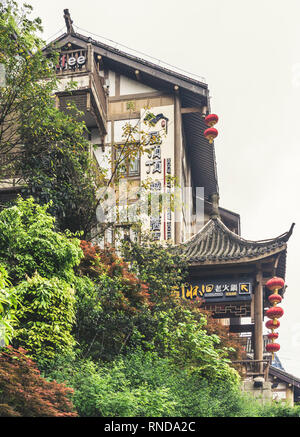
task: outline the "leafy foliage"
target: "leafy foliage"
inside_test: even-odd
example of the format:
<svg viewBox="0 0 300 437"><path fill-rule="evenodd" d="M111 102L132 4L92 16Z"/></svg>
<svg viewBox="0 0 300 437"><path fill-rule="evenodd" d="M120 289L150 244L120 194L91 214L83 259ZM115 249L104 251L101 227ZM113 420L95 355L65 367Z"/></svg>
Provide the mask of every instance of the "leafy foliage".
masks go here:
<svg viewBox="0 0 300 437"><path fill-rule="evenodd" d="M150 301L159 307L166 305L172 305L176 302L171 292L174 287L184 283L187 277L187 264L183 258L171 252L171 245L164 247L158 242L153 241L145 234L140 242L126 241L123 242L122 253L124 257L130 265L132 271L144 282L148 284Z"/></svg>
<svg viewBox="0 0 300 437"><path fill-rule="evenodd" d="M75 356L59 357L48 372L48 377L60 381L66 381L74 390L73 402L80 416L129 417L203 417L255 416L259 414L259 404L241 393L238 386L229 381L225 380L221 384L208 381L199 375L197 369L185 368L176 365L167 358L162 358L155 352L145 352L138 348L125 356L119 356L112 362L100 365L88 360L82 360Z"/></svg>
<svg viewBox="0 0 300 437"><path fill-rule="evenodd" d="M77 309L76 324L74 331L75 337L80 344L84 353L98 359L110 359L123 350L130 340L138 325L142 323L149 311L149 300L148 287L143 283L132 273L128 270L128 266L122 259L118 257L113 250L108 248L101 250L99 246L83 241L81 243L84 254L79 267L79 273L87 275L75 281Z"/></svg>
<svg viewBox="0 0 300 437"><path fill-rule="evenodd" d="M279 402L277 402L267 403L262 406L260 410L260 416L265 417L300 417L300 405L295 405L297 406L292 407L283 401Z"/></svg>
<svg viewBox="0 0 300 437"><path fill-rule="evenodd" d="M4 267L0 265L0 344L4 341L5 344L8 344L13 334L13 326L16 322L16 319L13 314L13 310L16 309L18 301L14 292L9 286L8 275Z"/></svg>
<svg viewBox="0 0 300 437"><path fill-rule="evenodd" d="M149 288L149 298L152 303L152 312L157 314L148 325L148 334L145 333L145 340L151 340L153 331L157 333L155 347L165 349L166 345L162 344L168 340L163 335L159 335L158 325L162 326L166 323L169 327L164 327L169 334L169 340L172 341L172 333L180 332L179 325L181 323L193 330L192 326L202 329L213 339L219 339L220 343L219 349L225 348L227 356L232 360L238 360L245 356L241 345L236 339L234 334L229 333L228 327L221 325L213 318L210 312L203 309L201 300L191 301L184 301L176 297L171 291L178 287L186 281L188 272L187 263L183 258L174 253L171 246L164 247L160 243L151 241L147 236L143 236L141 243L130 241L124 241L122 249L123 255L130 265L133 272L147 284Z"/></svg>
<svg viewBox="0 0 300 437"><path fill-rule="evenodd" d="M65 235L56 231L53 217L47 211L48 205L41 206L34 202L33 197L26 200L19 198L16 205L5 209L0 212L0 261L6 268L10 276L12 282L15 284L25 279L25 275L32 276L36 270L41 276L49 278L55 276L63 278L71 281L74 275L73 268L80 260L82 252L79 246L79 240L73 238L69 238Z"/></svg>
<svg viewBox="0 0 300 437"><path fill-rule="evenodd" d="M73 390L54 381L49 382L43 378L33 362L26 356L26 352L21 348L17 350L10 347L0 350L0 417L6 416L41 417L75 417L77 415L70 400Z"/></svg>
<svg viewBox="0 0 300 437"><path fill-rule="evenodd" d="M21 303L16 310L16 316L18 320L18 324L15 330L13 341L14 346L20 346L26 348L31 357L41 362L45 360L53 359L57 353L70 352L75 343L71 333L72 326L74 321L74 290L64 281L55 277L50 279L43 278L36 273L32 278L28 277L26 281L21 282L15 289L16 295Z"/></svg>
<svg viewBox="0 0 300 437"><path fill-rule="evenodd" d="M82 241L81 246L85 255L79 267L80 272L93 278L94 283L83 277L79 285L77 281L77 319L75 335L84 352L93 358L111 360L121 352L125 352L131 348L140 346L145 350L156 350L160 356L171 360L179 366L190 366L197 367L202 376L210 380L228 378L237 382L237 373L228 365L229 361L226 357L234 350L225 341L221 342L217 334L208 334L206 328L206 318L198 308L192 308L178 301L170 291L174 285L180 283L183 277L179 268L175 265L171 253L157 244L150 247L134 247L138 252L138 259L131 258L133 270L109 248L102 250L96 245ZM140 279L147 281L147 287ZM158 262L163 267L158 270ZM178 258L177 263L184 263Z"/></svg>
<svg viewBox="0 0 300 437"><path fill-rule="evenodd" d="M27 196L32 195L41 204L52 202L50 211L54 215L61 230L81 231L88 233L95 222L96 194L94 174L91 170L93 166L90 156L86 128L81 113L71 106L64 113L55 107L53 97L58 87L58 82L53 65L57 64L58 54L54 49L46 57L42 50L45 44L37 35L38 31L42 30L40 18L31 20L29 16L33 8L25 4L20 11L16 2L10 0L0 4L0 62L5 72L5 85L0 87L0 153L6 157L0 161L3 168L0 173L17 175L26 184L23 188L23 194ZM70 84L69 91L73 88L75 84Z"/></svg>

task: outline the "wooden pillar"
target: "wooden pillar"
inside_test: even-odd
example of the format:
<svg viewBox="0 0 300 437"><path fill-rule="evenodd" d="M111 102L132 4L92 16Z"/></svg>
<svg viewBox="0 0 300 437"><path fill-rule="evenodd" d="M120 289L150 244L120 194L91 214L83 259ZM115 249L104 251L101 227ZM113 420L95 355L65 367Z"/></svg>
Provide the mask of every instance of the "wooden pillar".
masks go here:
<svg viewBox="0 0 300 437"><path fill-rule="evenodd" d="M93 44L89 43L87 45L87 71L92 72L93 72L94 61L93 56L93 50L92 45Z"/></svg>
<svg viewBox="0 0 300 437"><path fill-rule="evenodd" d="M256 278L257 282L255 290L254 299L254 360L263 360L263 283L262 278L263 280L262 273L260 266Z"/></svg>
<svg viewBox="0 0 300 437"><path fill-rule="evenodd" d="M181 104L179 94L177 89L175 93L174 100L175 98L174 107L175 130L174 135L174 170L175 176L179 185L179 191L181 188L181 164L182 166L181 157L182 140L181 121ZM181 243L181 224L180 220L182 219L181 205L176 205L175 216L175 244ZM181 198L180 201L181 204Z"/></svg>

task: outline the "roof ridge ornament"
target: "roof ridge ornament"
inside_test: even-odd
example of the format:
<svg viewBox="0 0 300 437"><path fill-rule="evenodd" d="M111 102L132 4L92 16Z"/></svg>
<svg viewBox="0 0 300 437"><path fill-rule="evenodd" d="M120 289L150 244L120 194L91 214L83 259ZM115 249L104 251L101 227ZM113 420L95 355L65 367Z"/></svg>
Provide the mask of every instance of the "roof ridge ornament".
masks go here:
<svg viewBox="0 0 300 437"><path fill-rule="evenodd" d="M64 17L67 29L67 33L70 34L75 33L74 30L73 26L73 22L70 15L69 10L70 9L64 9Z"/></svg>
<svg viewBox="0 0 300 437"><path fill-rule="evenodd" d="M210 215L210 218L213 219L220 218L219 207L219 194L217 193L215 193L211 195L211 199L212 207Z"/></svg>

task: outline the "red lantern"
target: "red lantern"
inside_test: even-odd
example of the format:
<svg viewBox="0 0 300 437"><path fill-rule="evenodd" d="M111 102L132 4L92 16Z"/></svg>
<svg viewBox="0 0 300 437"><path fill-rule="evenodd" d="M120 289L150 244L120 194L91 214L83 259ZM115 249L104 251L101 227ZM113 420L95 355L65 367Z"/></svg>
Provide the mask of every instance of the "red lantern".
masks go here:
<svg viewBox="0 0 300 437"><path fill-rule="evenodd" d="M269 302L272 304L276 305L276 304L281 302L282 301L282 297L278 294L271 294L268 298Z"/></svg>
<svg viewBox="0 0 300 437"><path fill-rule="evenodd" d="M266 286L268 289L272 291L275 290L275 294L277 289L278 290L284 287L285 283L283 279L279 277L274 277L267 281Z"/></svg>
<svg viewBox="0 0 300 437"><path fill-rule="evenodd" d="M213 127L218 121L218 116L215 114L208 114L205 118L205 122L208 126Z"/></svg>
<svg viewBox="0 0 300 437"><path fill-rule="evenodd" d="M281 317L284 313L283 309L280 307L275 306L270 308L266 311L266 316L271 319L277 319Z"/></svg>
<svg viewBox="0 0 300 437"><path fill-rule="evenodd" d="M215 137L216 138L218 136L218 132L217 129L213 128L209 128L204 131L204 135L209 141L209 143L212 143Z"/></svg>
<svg viewBox="0 0 300 437"><path fill-rule="evenodd" d="M272 352L270 353L274 354L274 352L276 352L280 350L280 345L277 343L270 343L266 345L266 351L268 352Z"/></svg>
<svg viewBox="0 0 300 437"><path fill-rule="evenodd" d="M277 320L268 320L265 325L268 329L275 329L279 328L280 324L281 323Z"/></svg>
<svg viewBox="0 0 300 437"><path fill-rule="evenodd" d="M278 338L279 336L279 334L275 332L272 332L267 334L268 339L273 340Z"/></svg>

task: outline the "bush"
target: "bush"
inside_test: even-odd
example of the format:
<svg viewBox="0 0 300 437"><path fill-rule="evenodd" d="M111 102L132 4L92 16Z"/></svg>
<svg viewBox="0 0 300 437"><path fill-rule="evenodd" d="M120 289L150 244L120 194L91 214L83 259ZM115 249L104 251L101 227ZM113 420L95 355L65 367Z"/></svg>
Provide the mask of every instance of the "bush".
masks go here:
<svg viewBox="0 0 300 437"><path fill-rule="evenodd" d="M13 290L9 288L10 284L8 280L8 276L7 272L0 263L0 345L4 346L2 343L8 344L11 339L13 335L13 327L16 322L16 318L13 314L14 309L16 309L17 305L17 299Z"/></svg>
<svg viewBox="0 0 300 437"><path fill-rule="evenodd" d="M265 417L300 417L300 405L292 407L283 401L280 402L276 402L268 403L262 406L260 410L260 416Z"/></svg>
<svg viewBox="0 0 300 437"><path fill-rule="evenodd" d="M138 384L134 383L128 376L127 372L128 368L128 358L120 357L113 362L107 364L97 365L93 362L89 360L81 360L75 357L61 357L53 366L52 370L48 370L47 377L59 381L66 381L74 390L73 402L80 416L107 417L149 417L153 416L162 417L167 417L175 415L175 409L176 403L173 399L173 394L167 386L163 384L155 384L146 378L140 378ZM166 366L165 370L170 370ZM142 369L136 369L137 372Z"/></svg>
<svg viewBox="0 0 300 437"><path fill-rule="evenodd" d="M25 200L19 198L14 206L5 209L0 212L0 262L4 265L7 270L11 280L14 285L25 279L26 275L31 276L37 271L42 276L48 278L55 276L60 277L70 282L73 280L74 273L73 268L79 263L82 256L82 251L79 246L80 241L74 238L69 238L65 235L55 231L54 217L47 213L48 205L42 206L36 204L32 198Z"/></svg>
<svg viewBox="0 0 300 437"><path fill-rule="evenodd" d="M66 417L72 417L77 416L70 398L72 394L72 389L56 382L49 382L42 377L34 364L27 356L23 349L15 350L9 347L0 350L0 417L9 416L40 417L51 417L55 416Z"/></svg>
<svg viewBox="0 0 300 437"><path fill-rule="evenodd" d="M47 372L47 377L61 382L65 381L74 391L73 402L80 416L115 417L215 417L257 416L259 410L258 403L247 396L242 394L238 384L234 384L230 381L223 380L222 383L210 382L203 378L199 369L183 368L177 366L168 359L159 357L156 352L146 352L138 349L107 364L96 365L93 361L79 359L75 356L60 357Z"/></svg>
<svg viewBox="0 0 300 437"><path fill-rule="evenodd" d="M13 341L13 345L17 347L24 347L28 351L29 355L40 362L45 359L53 359L56 354L70 351L75 343L71 333L75 315L74 308L75 299L74 294L74 290L63 280L56 278L47 279L40 276L36 273L33 277L21 282L15 289L15 293L20 302L15 314L18 320L18 324L15 330Z"/></svg>
<svg viewBox="0 0 300 437"><path fill-rule="evenodd" d="M79 273L84 276L75 279L74 286L76 290L76 324L74 330L74 336L80 344L84 354L89 356L96 360L100 359L111 360L130 344L133 334L140 329L141 325L147 325L149 313L149 302L148 287L129 271L127 264L115 254L114 250L109 248L102 250L96 245L82 241L81 244L84 254L79 267Z"/></svg>

